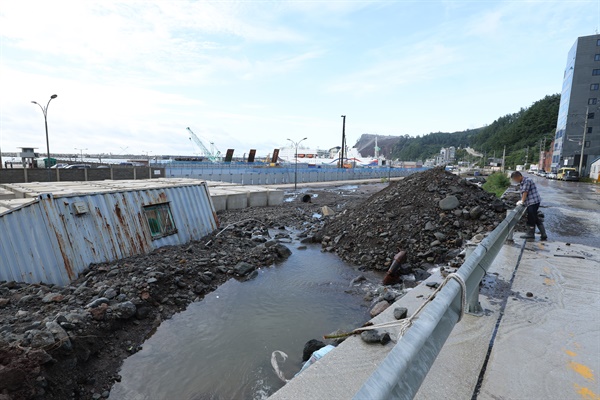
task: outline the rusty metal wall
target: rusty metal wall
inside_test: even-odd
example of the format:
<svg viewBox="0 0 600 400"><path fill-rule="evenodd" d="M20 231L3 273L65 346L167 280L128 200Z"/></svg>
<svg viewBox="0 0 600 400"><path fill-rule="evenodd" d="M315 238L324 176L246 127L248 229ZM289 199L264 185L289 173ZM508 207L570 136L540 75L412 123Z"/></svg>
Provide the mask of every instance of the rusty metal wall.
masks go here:
<svg viewBox="0 0 600 400"><path fill-rule="evenodd" d="M203 183L191 185L140 190L128 190L117 192L53 198L50 194L41 195L34 204L0 215L0 280L54 283L64 286L91 263L107 262L138 254L147 253L162 246L182 244L199 239L218 228L217 220L207 187ZM143 206L169 202L173 219L177 230L175 234L152 240L148 224L143 212ZM73 203L84 203L89 211L81 215L75 215Z"/></svg>

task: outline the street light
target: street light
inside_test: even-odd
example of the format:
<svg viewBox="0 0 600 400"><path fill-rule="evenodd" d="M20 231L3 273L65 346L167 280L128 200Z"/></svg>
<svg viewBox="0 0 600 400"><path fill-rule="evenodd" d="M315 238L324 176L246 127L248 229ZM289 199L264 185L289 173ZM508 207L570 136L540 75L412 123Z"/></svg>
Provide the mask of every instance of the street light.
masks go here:
<svg viewBox="0 0 600 400"><path fill-rule="evenodd" d="M295 171L294 188L295 193L297 190L297 179L298 159L298 147L301 142L307 139L306 137L300 140L301 141L296 142L288 138L287 140L291 142L295 148Z"/></svg>
<svg viewBox="0 0 600 400"><path fill-rule="evenodd" d="M47 115L47 111L49 104L51 100L56 98L57 96L58 95L55 94L51 95L49 100L46 106L44 107L35 101L32 101L32 103L38 105L41 109L43 113L45 122L46 143L47 145L47 159L45 164L46 168L50 168L50 156L49 143L48 132Z"/></svg>
<svg viewBox="0 0 600 400"><path fill-rule="evenodd" d="M83 164L83 152L84 150L88 150L87 148L83 149L79 148L74 148L75 150L79 150L81 155L81 161Z"/></svg>

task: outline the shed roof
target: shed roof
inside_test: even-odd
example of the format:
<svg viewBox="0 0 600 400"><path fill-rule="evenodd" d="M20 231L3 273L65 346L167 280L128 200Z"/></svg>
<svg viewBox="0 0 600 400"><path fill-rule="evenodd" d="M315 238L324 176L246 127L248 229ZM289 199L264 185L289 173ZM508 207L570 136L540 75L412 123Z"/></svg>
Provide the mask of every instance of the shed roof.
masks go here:
<svg viewBox="0 0 600 400"><path fill-rule="evenodd" d="M201 184L203 180L179 178L180 179L166 178L159 178L148 180L115 180L93 181L74 181L52 182L41 182L19 183L5 184L4 187L19 193L24 197L33 198L37 198L40 194L51 193L55 198L97 194L101 193L118 192L137 190L145 190L187 186Z"/></svg>

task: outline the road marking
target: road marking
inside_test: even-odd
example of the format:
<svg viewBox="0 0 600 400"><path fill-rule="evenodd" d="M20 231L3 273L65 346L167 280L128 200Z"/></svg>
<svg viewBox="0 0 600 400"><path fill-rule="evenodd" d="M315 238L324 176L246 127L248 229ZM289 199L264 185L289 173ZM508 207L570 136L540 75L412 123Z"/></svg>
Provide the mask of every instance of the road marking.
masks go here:
<svg viewBox="0 0 600 400"><path fill-rule="evenodd" d="M595 379L592 370L588 367L582 364L577 363L573 361L569 361L569 367L582 376L586 379L591 381L595 381Z"/></svg>
<svg viewBox="0 0 600 400"><path fill-rule="evenodd" d="M592 391L588 388L586 387L582 387L576 384L574 384L574 386L578 394L581 395L582 399L587 400L600 400L600 396Z"/></svg>
<svg viewBox="0 0 600 400"><path fill-rule="evenodd" d="M570 356L573 357L577 356L577 353L574 352L569 350L565 350L565 353Z"/></svg>

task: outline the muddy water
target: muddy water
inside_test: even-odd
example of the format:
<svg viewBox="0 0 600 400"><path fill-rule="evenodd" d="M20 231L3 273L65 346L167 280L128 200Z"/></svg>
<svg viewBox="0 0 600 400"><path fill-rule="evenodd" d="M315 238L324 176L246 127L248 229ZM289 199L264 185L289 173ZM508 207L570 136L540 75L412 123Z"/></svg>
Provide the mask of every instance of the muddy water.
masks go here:
<svg viewBox="0 0 600 400"><path fill-rule="evenodd" d="M275 350L282 350L290 356L281 366L288 379L300 369L303 345L308 341L340 328L345 329L353 328L369 319L367 304L362 298L362 293L349 293L349 281L359 274L331 253L321 253L320 246L309 246L308 250L295 250L287 261L277 266L261 269L257 278L246 283L231 279L200 302L191 304L188 309L162 324L154 335L143 345L143 349L126 360L121 371L122 381L114 386L111 393L110 399L264 399L283 385L273 372L270 362L271 353Z"/></svg>

